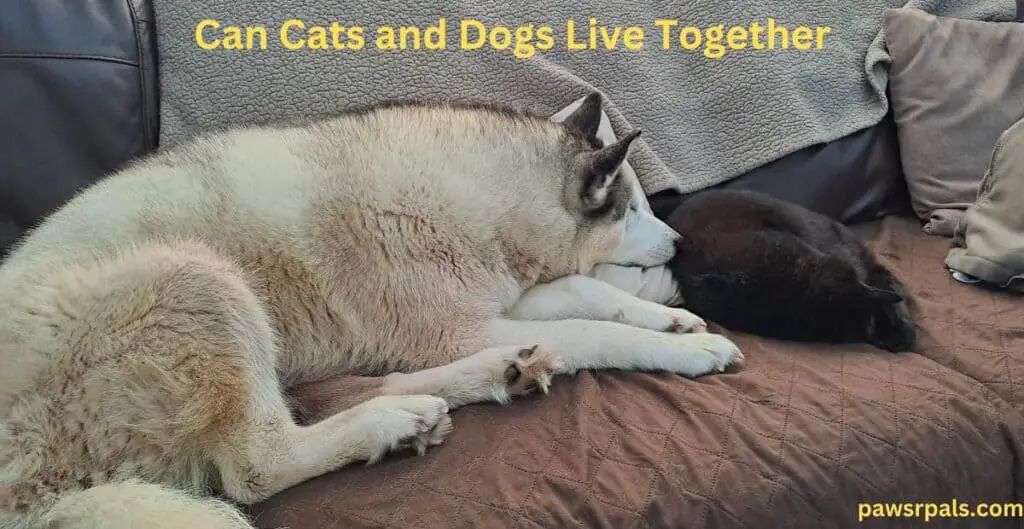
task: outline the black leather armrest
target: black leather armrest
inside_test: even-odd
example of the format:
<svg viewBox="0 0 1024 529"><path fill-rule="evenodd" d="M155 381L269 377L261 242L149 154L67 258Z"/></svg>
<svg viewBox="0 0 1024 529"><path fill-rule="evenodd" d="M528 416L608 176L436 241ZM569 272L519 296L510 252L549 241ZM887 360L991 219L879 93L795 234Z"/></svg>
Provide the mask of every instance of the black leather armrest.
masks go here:
<svg viewBox="0 0 1024 529"><path fill-rule="evenodd" d="M158 106L155 40L152 11L149 0L92 0L85 2L58 0L0 1L0 257L5 255L16 238L74 195L81 188L156 146L158 131Z"/></svg>

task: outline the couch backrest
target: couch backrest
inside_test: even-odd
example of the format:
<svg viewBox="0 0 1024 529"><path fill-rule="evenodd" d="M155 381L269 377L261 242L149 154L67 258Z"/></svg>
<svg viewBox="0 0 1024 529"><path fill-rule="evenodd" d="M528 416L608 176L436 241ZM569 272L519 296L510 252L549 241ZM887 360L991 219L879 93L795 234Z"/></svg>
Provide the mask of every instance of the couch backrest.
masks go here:
<svg viewBox="0 0 1024 529"><path fill-rule="evenodd" d="M88 2L0 2L0 244L0 260L23 233L82 189L129 161L156 148L159 126L157 58L151 0L92 0ZM906 200L891 117L880 124L827 145L812 146L725 184L731 187L755 188L800 203L843 221L865 220L904 209Z"/></svg>

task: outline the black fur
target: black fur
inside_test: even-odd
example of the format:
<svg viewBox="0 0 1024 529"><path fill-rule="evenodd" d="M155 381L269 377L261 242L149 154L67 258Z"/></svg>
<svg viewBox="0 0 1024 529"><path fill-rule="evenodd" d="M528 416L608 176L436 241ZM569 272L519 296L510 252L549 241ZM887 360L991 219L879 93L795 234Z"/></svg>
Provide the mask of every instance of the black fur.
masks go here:
<svg viewBox="0 0 1024 529"><path fill-rule="evenodd" d="M670 265L688 310L732 330L785 340L832 343L867 343L891 352L907 351L916 346L916 328L909 311L905 288L846 226L803 207L753 191L707 190L685 199L668 217L667 222L682 235L677 252Z"/></svg>

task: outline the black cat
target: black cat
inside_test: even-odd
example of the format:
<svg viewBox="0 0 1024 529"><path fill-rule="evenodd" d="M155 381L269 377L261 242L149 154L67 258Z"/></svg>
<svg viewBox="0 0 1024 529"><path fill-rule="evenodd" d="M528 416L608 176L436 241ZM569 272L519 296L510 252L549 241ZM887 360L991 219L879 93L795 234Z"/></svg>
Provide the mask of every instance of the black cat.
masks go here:
<svg viewBox="0 0 1024 529"><path fill-rule="evenodd" d="M686 309L729 329L778 339L832 343L867 343L891 352L912 350L916 341L916 327L907 305L907 295L902 283L877 261L864 244L844 225L800 206L753 191L709 190L688 197L668 215L667 222L682 235L677 254L669 265L677 281Z"/></svg>

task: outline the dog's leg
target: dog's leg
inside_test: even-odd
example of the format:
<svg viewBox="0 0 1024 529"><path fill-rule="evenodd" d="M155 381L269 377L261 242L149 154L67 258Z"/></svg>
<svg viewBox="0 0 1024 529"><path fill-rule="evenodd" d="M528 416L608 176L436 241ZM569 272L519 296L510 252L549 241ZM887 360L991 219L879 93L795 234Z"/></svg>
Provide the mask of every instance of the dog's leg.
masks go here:
<svg viewBox="0 0 1024 529"><path fill-rule="evenodd" d="M383 377L359 377L343 376L302 384L287 391L303 423L315 423L360 403L381 395L430 395L445 399L450 409L476 403L489 402L507 403L514 396L526 395L538 390L547 394L554 373L562 368L554 354L537 346L513 346L486 349L446 365L409 373L392 373Z"/></svg>
<svg viewBox="0 0 1024 529"><path fill-rule="evenodd" d="M552 375L590 368L664 370L692 376L723 370L742 357L733 343L721 336L708 334L683 335L658 331L705 331L703 320L689 312L640 299L602 281L584 276L571 276L535 287L522 296L511 312L510 317L536 322L536 329L547 333L531 337L529 330L491 334L491 347L449 364L411 373L393 373L383 377L340 377L301 385L289 390L303 421L315 422L375 395L424 394L444 398L450 408L483 402L506 402L513 396L528 393L536 389L546 392ZM523 320L519 330L529 328L532 322ZM596 336L601 336L602 344L593 345Z"/></svg>
<svg viewBox="0 0 1024 529"><path fill-rule="evenodd" d="M280 351L270 317L256 294L246 284L243 271L208 248L183 243L140 248L109 262L56 275L57 287L38 290L61 310L33 311L34 327L59 329L53 336L75 336L74 346L64 345L71 367L58 372L62 394L51 396L40 389L41 398L63 399L67 394L83 401L73 409L96 414L67 434L57 428L47 441L67 451L68 442L100 447L99 454L122 454L118 464L127 469L137 465L142 476L183 475L182 485L212 481L213 475L194 475L195 471L216 473L224 495L238 503L254 503L309 479L355 462L374 462L393 449L412 447L420 452L441 442L452 427L445 399L427 395L382 395L310 426L296 424L283 394L277 371ZM109 461L60 461L52 471L72 475ZM59 406L53 414L29 419L65 424Z"/></svg>
<svg viewBox="0 0 1024 529"><path fill-rule="evenodd" d="M384 378L381 391L385 394L427 394L444 398L451 408L482 402L493 402L506 403L514 396L529 394L536 390L547 393L554 373L562 369L561 363L553 353L537 345L528 346L514 345L486 349L446 365L410 373L393 373Z"/></svg>
<svg viewBox="0 0 1024 529"><path fill-rule="evenodd" d="M374 463L391 451L413 447L421 455L430 447L440 444L452 428L445 399L427 395L379 396L308 426L295 425L282 397L267 394L254 406L265 405L263 413L254 413L244 431L248 435L240 450L236 448L222 451L216 461L224 480L225 493L233 500L246 504L262 501L279 492L317 476L359 462Z"/></svg>
<svg viewBox="0 0 1024 529"><path fill-rule="evenodd" d="M278 353L269 322L253 295L250 305L232 310L232 314L242 319L233 328L244 363L248 385L245 417L235 429L237 433L213 450L215 464L220 472L226 495L239 503L247 504L261 501L283 490L320 475L359 462L374 463L391 451L413 447L421 455L430 447L440 444L452 428L448 406L444 399L428 395L380 395L310 425L298 425L292 416L275 369Z"/></svg>
<svg viewBox="0 0 1024 529"><path fill-rule="evenodd" d="M287 405L276 370L279 351L270 318L257 297L240 278L242 274L227 263L206 264L217 256L207 256L202 259L186 260L177 270L167 263L170 280L178 282L165 290L174 293L174 300L184 299L196 305L190 312L200 314L204 323L201 333L176 335L181 344L162 343L161 347L205 354L210 364L197 374L204 383L216 389L216 404L231 415L207 419L222 427L207 450L219 472L225 495L234 501L245 504L258 502L302 482L342 467L361 462L374 463L390 451L411 447L422 453L429 447L439 444L453 428L444 399L427 395L379 396L308 427L296 424ZM189 329L195 315L181 315L180 327ZM211 409L214 403L196 401L199 410ZM218 366L223 373L211 371Z"/></svg>
<svg viewBox="0 0 1024 529"><path fill-rule="evenodd" d="M706 332L707 325L702 318L684 309L666 306L636 297L601 280L581 275L573 275L535 286L524 293L508 314L511 319L548 321L574 319L613 321L636 327L658 331L683 332Z"/></svg>
<svg viewBox="0 0 1024 529"><path fill-rule="evenodd" d="M611 264L598 264L589 272L588 276L600 280L641 299L662 305L674 307L684 306L684 300L679 291L679 285L668 266L663 265L649 268L644 268Z"/></svg>
<svg viewBox="0 0 1024 529"><path fill-rule="evenodd" d="M616 322L573 319L554 321L531 321L504 319L497 319L490 322L487 329L488 347L498 347L533 342L556 354L559 363L555 374L571 374L582 369L614 369L640 371L666 371L689 377L724 371L729 366L742 361L743 357L737 346L725 336L707 333L678 334L639 328Z"/></svg>

